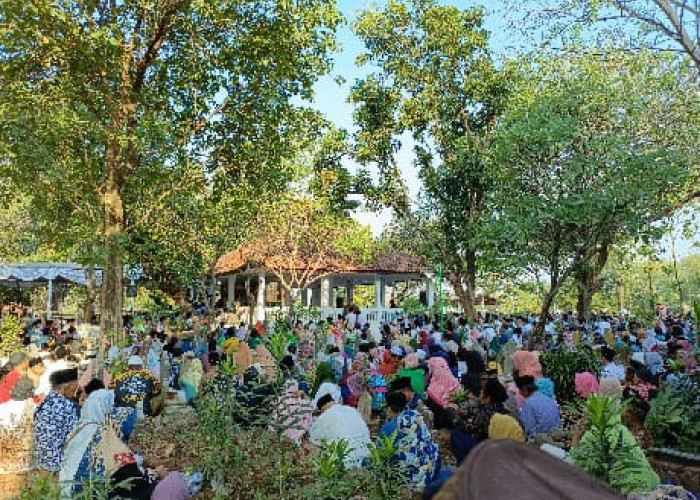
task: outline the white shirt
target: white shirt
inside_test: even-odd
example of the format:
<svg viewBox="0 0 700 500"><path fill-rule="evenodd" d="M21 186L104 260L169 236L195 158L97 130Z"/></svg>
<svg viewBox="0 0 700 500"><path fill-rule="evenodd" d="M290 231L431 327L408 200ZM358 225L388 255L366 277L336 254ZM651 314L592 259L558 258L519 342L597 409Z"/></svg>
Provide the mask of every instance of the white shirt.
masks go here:
<svg viewBox="0 0 700 500"><path fill-rule="evenodd" d="M598 331L600 335L603 335L607 330L611 330L611 324L607 321L600 321L598 324Z"/></svg>

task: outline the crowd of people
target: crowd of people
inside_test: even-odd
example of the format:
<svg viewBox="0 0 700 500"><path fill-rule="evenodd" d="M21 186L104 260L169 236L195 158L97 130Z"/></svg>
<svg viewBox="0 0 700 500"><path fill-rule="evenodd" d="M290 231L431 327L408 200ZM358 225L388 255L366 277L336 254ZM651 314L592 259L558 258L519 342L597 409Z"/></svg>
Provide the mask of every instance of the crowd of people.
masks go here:
<svg viewBox="0 0 700 500"><path fill-rule="evenodd" d="M632 407L646 409L662 385L697 373L696 333L691 319L667 315L648 328L621 315L599 315L595 321L583 322L572 314L554 315L538 333L535 317L484 314L475 324L458 315L442 318L419 316L399 317L375 330L362 322L360 309L351 307L346 315L320 322L297 322L281 329L272 324L228 324L223 314L215 324L190 313L183 320L185 332L171 332L166 318L127 320L126 342L109 346L91 360L74 333L57 338L32 331L26 351L12 354L0 377L0 423L17 426L26 418L33 422L36 469L58 476L67 498L93 476L110 478L115 486L126 479L138 486L130 491L116 490L124 498L185 498L197 488L202 476L188 477L179 472L153 471L127 447L136 418L158 415L166 399L177 398L195 407L205 397L221 398L232 395L247 411L239 417L242 426L255 425L265 401L275 400L265 425L283 430L284 437L299 445L322 447L345 441L344 466L357 469L367 465L372 444L387 439L393 444L392 462L406 487L432 498L484 441L504 440L541 446L548 452L567 461L567 449L557 449L558 434L574 431L560 401L556 400L554 381L546 377L539 359L540 352L586 347L595 349L603 365L600 373L583 372L575 375L575 389L582 400L597 394L629 401ZM661 482L642 451L636 457L643 476L636 493L648 493ZM629 430L640 451L650 444L630 419ZM575 444L588 439L585 434L570 436ZM439 434L449 436L447 443L438 439ZM463 480L455 476L450 485Z"/></svg>

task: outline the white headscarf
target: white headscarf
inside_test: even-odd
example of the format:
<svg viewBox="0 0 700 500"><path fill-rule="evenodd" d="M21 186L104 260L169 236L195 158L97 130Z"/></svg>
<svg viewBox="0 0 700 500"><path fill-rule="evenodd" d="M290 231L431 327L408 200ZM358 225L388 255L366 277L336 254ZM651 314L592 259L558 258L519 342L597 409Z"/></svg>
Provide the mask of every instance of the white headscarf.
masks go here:
<svg viewBox="0 0 700 500"><path fill-rule="evenodd" d="M59 481L61 485L61 498L70 498L74 480L80 464L87 450L95 435L105 423L114 405L114 392L102 389L90 394L83 406L81 412L81 417L75 429L69 437L65 445L63 463L59 475Z"/></svg>

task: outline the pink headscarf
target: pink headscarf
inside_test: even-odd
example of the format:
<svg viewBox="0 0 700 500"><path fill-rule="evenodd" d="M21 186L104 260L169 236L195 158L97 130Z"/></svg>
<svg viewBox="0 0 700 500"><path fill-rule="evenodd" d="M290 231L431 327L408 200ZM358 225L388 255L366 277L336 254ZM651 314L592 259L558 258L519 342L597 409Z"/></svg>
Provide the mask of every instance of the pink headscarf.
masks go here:
<svg viewBox="0 0 700 500"><path fill-rule="evenodd" d="M419 363L419 358L417 354L413 353L407 355L404 359L404 367L407 369L413 369L418 367Z"/></svg>
<svg viewBox="0 0 700 500"><path fill-rule="evenodd" d="M442 407L445 407L451 403L450 394L462 388L459 382L454 376L450 370L444 358L438 357L433 357L428 360L428 366L430 370L431 376L430 382L426 394L437 404Z"/></svg>
<svg viewBox="0 0 700 500"><path fill-rule="evenodd" d="M519 376L531 376L536 379L541 378L543 375L542 367L539 361L537 354L529 351L517 351L512 356L512 367L514 372L517 371Z"/></svg>
<svg viewBox="0 0 700 500"><path fill-rule="evenodd" d="M172 472L161 481L157 485L151 496L151 500L189 500L190 498L186 481L184 475L180 472Z"/></svg>
<svg viewBox="0 0 700 500"><path fill-rule="evenodd" d="M578 395L584 398L588 398L592 394L600 394L600 388L599 383L595 376L589 372L575 373L575 389Z"/></svg>

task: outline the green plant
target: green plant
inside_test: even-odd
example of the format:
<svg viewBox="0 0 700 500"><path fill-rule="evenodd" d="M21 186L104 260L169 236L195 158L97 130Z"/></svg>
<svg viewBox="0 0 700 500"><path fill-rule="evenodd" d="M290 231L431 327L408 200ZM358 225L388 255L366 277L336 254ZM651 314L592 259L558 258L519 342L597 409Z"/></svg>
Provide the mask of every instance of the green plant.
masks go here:
<svg viewBox="0 0 700 500"><path fill-rule="evenodd" d="M622 415L627 405L614 398L594 394L583 404L586 422L586 431L579 444L572 447L571 456L576 464L587 472L605 482L621 493L645 493L654 488L659 482L659 478L649 464L642 450L634 437L622 422Z"/></svg>
<svg viewBox="0 0 700 500"><path fill-rule="evenodd" d="M23 332L20 321L19 319L13 316L5 316L0 324L0 357L6 357L22 347L20 338Z"/></svg>
<svg viewBox="0 0 700 500"><path fill-rule="evenodd" d="M683 377L676 381L663 386L656 398L652 399L644 424L654 440L655 445L668 446L696 453L700 451L700 403L698 399L698 391L697 384L687 377Z"/></svg>
<svg viewBox="0 0 700 500"><path fill-rule="evenodd" d="M452 402L458 405L464 402L469 399L470 392L466 389L462 389L453 393L451 396Z"/></svg>
<svg viewBox="0 0 700 500"><path fill-rule="evenodd" d="M395 443L396 431L389 436L379 437L375 445L370 445L370 461L367 467L367 478L369 491L371 500L398 500L405 497L406 491L406 483L405 479L398 468L393 458L397 451Z"/></svg>
<svg viewBox="0 0 700 500"><path fill-rule="evenodd" d="M550 378L554 383L556 397L561 402L574 401L577 396L574 381L576 373L585 372L590 372L596 375L600 372L600 362L594 351L587 347L583 347L576 350L566 349L554 352L545 352L540 355L540 360L543 370L544 376Z"/></svg>
<svg viewBox="0 0 700 500"><path fill-rule="evenodd" d="M352 481L345 466L345 461L350 451L347 441L343 440L331 442L323 441L323 449L314 462L316 472L319 479L318 489L322 498L339 499L344 499L349 497L357 488L357 483Z"/></svg>

